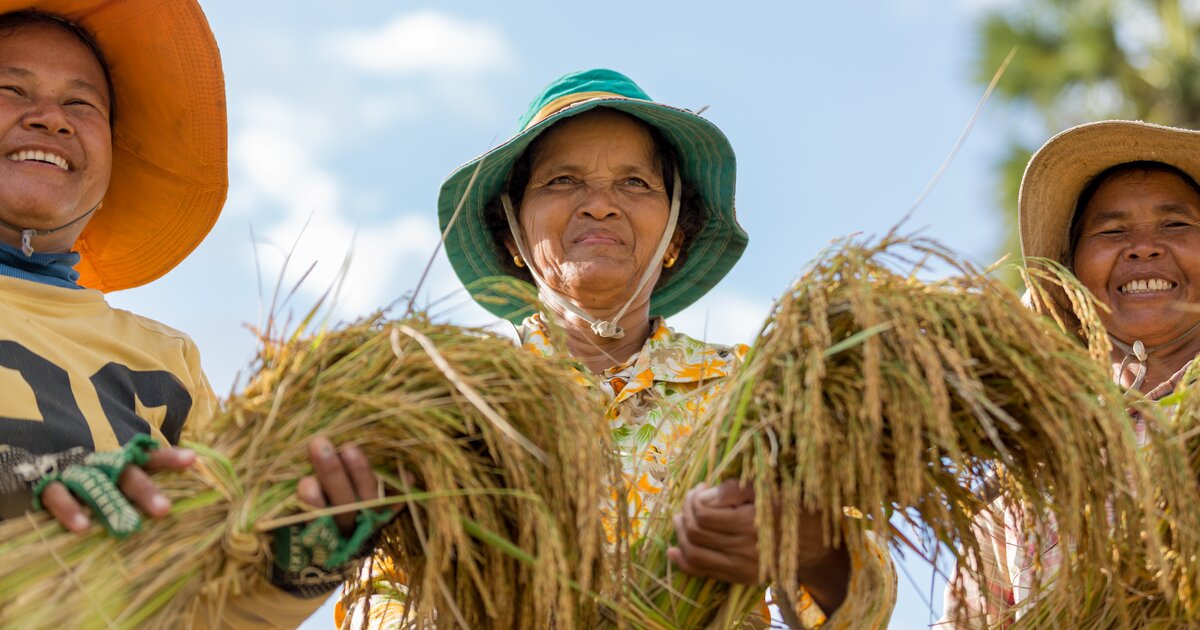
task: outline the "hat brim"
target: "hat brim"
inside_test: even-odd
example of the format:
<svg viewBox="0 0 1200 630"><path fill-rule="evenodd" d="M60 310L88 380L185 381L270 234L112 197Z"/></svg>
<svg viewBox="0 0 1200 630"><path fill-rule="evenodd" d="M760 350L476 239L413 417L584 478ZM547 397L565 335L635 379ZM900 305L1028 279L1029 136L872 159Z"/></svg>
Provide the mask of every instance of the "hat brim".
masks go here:
<svg viewBox="0 0 1200 630"><path fill-rule="evenodd" d="M226 102L219 50L203 12L194 0L84 0L0 1L0 14L29 8L59 15L79 24L91 31L108 62L116 100L111 181L100 208L93 216L74 246L81 255L79 284L106 292L139 286L161 277L190 254L209 232L222 210L228 187Z"/></svg>
<svg viewBox="0 0 1200 630"><path fill-rule="evenodd" d="M1080 194L1094 177L1111 167L1135 161L1154 161L1174 166L1200 182L1200 132L1135 121L1112 120L1085 124L1061 132L1046 143L1030 160L1023 176L1018 199L1018 215L1022 254L1027 257L1040 257L1055 260L1070 268L1070 229Z"/></svg>
<svg viewBox="0 0 1200 630"><path fill-rule="evenodd" d="M702 297L725 276L740 257L749 239L737 221L734 200L736 160L728 139L713 123L689 111L645 100L615 97L591 99L574 104L529 127L499 146L455 170L442 185L438 202L439 221L445 237L446 254L459 278L477 302L496 316L515 321L529 313L528 305L488 290L488 278L510 275L504 263L506 253L499 251L484 216L485 208L500 192L515 162L541 133L561 120L602 106L628 113L659 129L677 151L681 177L699 192L707 213L704 230L688 245L688 255L682 266L654 288L650 306L651 315L669 317ZM461 201L462 211L454 218Z"/></svg>

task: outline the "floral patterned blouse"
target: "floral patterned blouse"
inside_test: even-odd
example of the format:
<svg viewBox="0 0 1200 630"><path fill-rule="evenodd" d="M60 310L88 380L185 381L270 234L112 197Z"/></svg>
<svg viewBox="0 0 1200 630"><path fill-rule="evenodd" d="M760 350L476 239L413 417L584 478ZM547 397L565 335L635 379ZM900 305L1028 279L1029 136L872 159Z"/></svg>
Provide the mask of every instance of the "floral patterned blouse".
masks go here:
<svg viewBox="0 0 1200 630"><path fill-rule="evenodd" d="M624 466L632 528L639 533L646 526L642 518L656 510L664 488L670 483L668 471L672 460L680 455L680 447L724 381L740 364L748 349L744 344L730 347L704 343L672 330L661 318L651 323L653 332L637 354L598 375L598 382L609 401L606 412ZM845 603L829 619L805 592L794 598L795 616L804 628L885 628L895 601L895 573L886 550L874 544L865 550L852 550L852 577ZM335 612L336 623L343 629L393 630L402 627L404 593L394 587L398 577L385 559L378 559L364 571L363 579L374 582L373 594L369 600L345 597ZM521 344L528 350L548 356L555 354L540 314L526 319L518 330ZM765 602L762 612L765 622L769 612Z"/></svg>

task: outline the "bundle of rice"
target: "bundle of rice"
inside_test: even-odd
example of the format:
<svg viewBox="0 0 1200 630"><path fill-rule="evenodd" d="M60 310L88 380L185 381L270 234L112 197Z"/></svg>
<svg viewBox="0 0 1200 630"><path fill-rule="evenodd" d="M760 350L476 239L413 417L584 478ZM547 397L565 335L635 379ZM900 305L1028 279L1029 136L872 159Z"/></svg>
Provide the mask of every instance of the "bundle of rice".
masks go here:
<svg viewBox="0 0 1200 630"><path fill-rule="evenodd" d="M215 610L268 572L270 546L266 530L296 520L288 516L305 510L294 498L296 480L311 471L306 444L317 434L362 448L392 494L373 505L408 506L383 532L383 545L407 579L412 612L418 620L461 623L467 627L539 627L553 618L565 628L591 623L576 593L599 587L611 572L604 563L600 510L613 469L603 430L602 407L567 364L540 357L486 332L433 324L419 317L396 322L373 318L311 337L264 343L257 374L243 393L228 401L213 426L187 444L199 452L198 462L190 472L155 477L176 505L170 517L147 523L142 533L118 542L98 530L83 538L65 532L43 513L0 525L0 616L6 627L38 628L141 627L177 628L200 606ZM409 472L418 491L410 491L401 470Z"/></svg>
<svg viewBox="0 0 1200 630"><path fill-rule="evenodd" d="M1071 619L1080 627L1099 628L1160 628L1195 627L1200 621L1200 572L1196 563L1200 555L1200 485L1200 388L1196 382L1200 365L1194 363L1176 393L1159 402L1137 401L1134 408L1144 429L1143 456L1153 482L1142 490L1155 501L1159 548L1137 547L1126 549L1113 573L1077 597ZM1020 627L1039 628L1058 622L1063 616L1052 606L1039 602L1020 619Z"/></svg>
<svg viewBox="0 0 1200 630"><path fill-rule="evenodd" d="M1155 499L1130 491L1147 485L1148 473L1121 395L1102 366L1107 343L1083 288L1068 281L1069 274L1049 266L1037 274L1064 287L1084 315L1081 333L1093 351L1037 310L1047 302L1044 289L1034 290L1032 310L1012 291L930 241L887 236L875 244L848 241L822 255L778 303L741 370L690 445L696 453L673 475L676 507L694 484L739 477L755 484L762 573L786 592L797 592L798 523L804 510L826 515L825 539L836 544L861 545L867 531L899 546L889 519L903 519L960 558L960 571L974 573L980 551L970 524L992 496L1020 510L1034 547L1045 548L1037 538L1052 530L1063 533L1062 562L1052 582L1035 565L1034 588L1046 582L1041 601L1068 621L1073 606L1118 566L1122 555L1139 549L1147 559L1160 550L1159 530L1154 527ZM646 627L737 627L762 591L681 576L667 561L664 548L675 537L669 514L663 514L633 551L639 567L628 594ZM930 260L957 273L945 281L921 282L915 274L928 272Z"/></svg>

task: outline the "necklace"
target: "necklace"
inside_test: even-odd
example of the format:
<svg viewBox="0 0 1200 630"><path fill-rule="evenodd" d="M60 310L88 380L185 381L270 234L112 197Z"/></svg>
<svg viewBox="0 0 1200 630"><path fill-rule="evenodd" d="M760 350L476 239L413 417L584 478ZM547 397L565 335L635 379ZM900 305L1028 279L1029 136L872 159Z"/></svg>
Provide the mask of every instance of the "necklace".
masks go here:
<svg viewBox="0 0 1200 630"><path fill-rule="evenodd" d="M1110 341L1120 350L1126 354L1119 367L1114 374L1114 381L1119 383L1121 376L1132 361L1136 360L1138 369L1133 382L1128 391L1139 389L1143 383L1148 371L1148 359L1150 354L1165 347L1169 347L1185 338L1200 328L1200 320L1197 323L1172 340L1154 347L1147 348L1141 340L1135 340L1132 345L1128 345L1109 334Z"/></svg>
<svg viewBox="0 0 1200 630"><path fill-rule="evenodd" d="M99 208L103 204L98 204L78 217L59 227L43 230L39 230L31 228L22 228L0 220L0 227L21 233L21 249L26 257L30 257L35 251L32 244L32 238L36 236L46 236L71 226L86 218Z"/></svg>

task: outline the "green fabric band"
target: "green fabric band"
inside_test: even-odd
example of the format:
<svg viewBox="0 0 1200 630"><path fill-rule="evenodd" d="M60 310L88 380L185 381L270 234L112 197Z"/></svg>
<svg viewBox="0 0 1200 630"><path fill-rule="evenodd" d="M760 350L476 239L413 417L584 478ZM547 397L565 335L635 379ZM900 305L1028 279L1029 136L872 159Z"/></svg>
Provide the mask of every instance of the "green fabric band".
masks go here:
<svg viewBox="0 0 1200 630"><path fill-rule="evenodd" d="M371 539L372 535L390 521L394 514L393 510L360 510L356 516L356 526L349 536L342 537L333 516L321 516L306 524L280 528L274 532L275 564L287 573L299 573L307 567L315 566L327 569L338 569L360 556L364 546Z"/></svg>
<svg viewBox="0 0 1200 630"><path fill-rule="evenodd" d="M158 442L148 435L138 434L120 450L98 452L89 454L81 464L68 467L60 473L48 475L40 479L33 488L33 505L35 509L43 509L42 496L46 488L53 482L60 482L74 495L90 508L113 538L123 539L140 530L142 523L142 517L120 490L118 485L120 476L128 465L145 466L149 460L149 451L159 448Z"/></svg>

